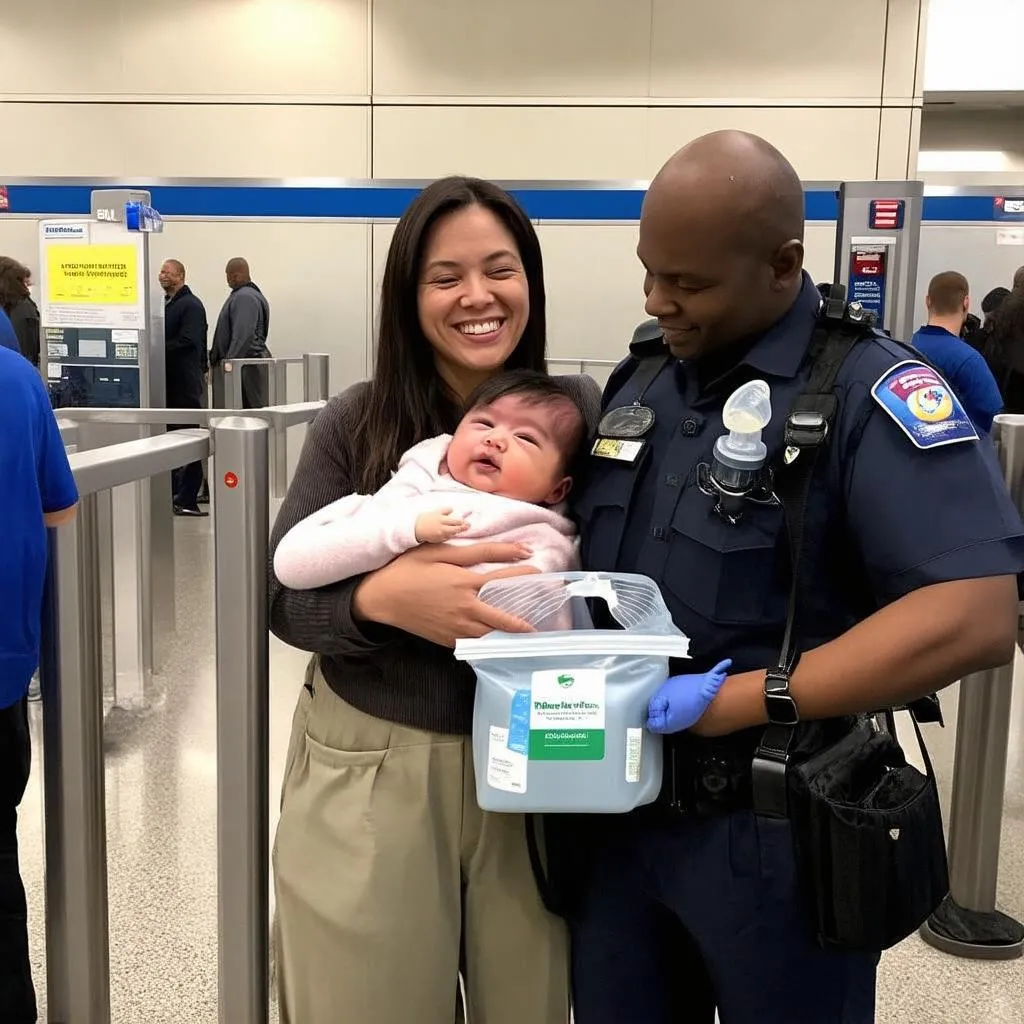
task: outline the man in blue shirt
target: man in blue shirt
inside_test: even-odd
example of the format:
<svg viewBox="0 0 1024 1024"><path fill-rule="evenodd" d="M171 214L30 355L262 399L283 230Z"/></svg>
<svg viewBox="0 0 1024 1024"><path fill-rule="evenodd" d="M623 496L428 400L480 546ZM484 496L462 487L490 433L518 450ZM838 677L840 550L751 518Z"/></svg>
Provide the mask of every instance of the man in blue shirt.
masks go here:
<svg viewBox="0 0 1024 1024"><path fill-rule="evenodd" d="M47 529L72 520L78 500L77 489L42 380L34 366L15 351L0 346L0 465L4 494L0 507L0 533L5 541L0 553L0 740L0 1018L6 1024L35 1024L37 1014L28 954L26 902L18 866L17 809L27 784L30 762L26 693L38 661L43 590L47 560Z"/></svg>
<svg viewBox="0 0 1024 1024"><path fill-rule="evenodd" d="M928 323L913 334L912 343L945 378L963 404L965 410L977 429L985 433L990 432L994 416L1003 408L1003 401L997 384L983 356L959 336L970 308L968 280L956 271L945 271L932 278L926 297L926 305L929 315Z"/></svg>

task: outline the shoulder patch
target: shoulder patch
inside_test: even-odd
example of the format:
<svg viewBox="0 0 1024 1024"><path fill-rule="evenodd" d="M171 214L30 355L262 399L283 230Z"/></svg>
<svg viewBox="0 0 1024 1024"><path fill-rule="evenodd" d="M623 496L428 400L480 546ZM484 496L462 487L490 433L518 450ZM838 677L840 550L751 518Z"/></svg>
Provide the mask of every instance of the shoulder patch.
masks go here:
<svg viewBox="0 0 1024 1024"><path fill-rule="evenodd" d="M953 391L937 372L920 361L906 360L889 369L880 377L871 390L872 396L918 449L927 449L962 442L970 442L980 440L976 430Z"/></svg>

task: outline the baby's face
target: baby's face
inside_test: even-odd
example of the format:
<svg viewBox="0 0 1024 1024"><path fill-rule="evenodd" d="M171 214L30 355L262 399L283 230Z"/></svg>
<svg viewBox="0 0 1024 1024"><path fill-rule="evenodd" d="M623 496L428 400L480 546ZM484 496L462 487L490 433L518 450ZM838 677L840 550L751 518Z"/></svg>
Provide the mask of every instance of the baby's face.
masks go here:
<svg viewBox="0 0 1024 1024"><path fill-rule="evenodd" d="M492 404L474 407L464 416L455 433L447 454L448 470L454 479L477 490L538 504L557 504L568 492L572 480L565 474L564 444L578 426L579 410L567 399L535 404L515 395L501 397Z"/></svg>

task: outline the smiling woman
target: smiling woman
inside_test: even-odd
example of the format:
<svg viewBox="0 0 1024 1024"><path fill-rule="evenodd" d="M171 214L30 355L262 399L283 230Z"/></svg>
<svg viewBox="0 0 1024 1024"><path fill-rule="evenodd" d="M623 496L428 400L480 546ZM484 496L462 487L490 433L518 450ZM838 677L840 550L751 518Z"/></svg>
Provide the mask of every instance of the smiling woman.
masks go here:
<svg viewBox="0 0 1024 1024"><path fill-rule="evenodd" d="M545 371L545 296L540 245L531 222L511 196L490 182L455 176L433 183L416 198L398 223L389 251L383 279L376 369L357 429L370 445L358 483L369 493L383 485L402 452L421 440L452 429L467 395L483 380L504 368Z"/></svg>
<svg viewBox="0 0 1024 1024"><path fill-rule="evenodd" d="M567 950L564 927L541 904L531 869L522 816L484 814L476 803L471 747L473 671L453 659L454 638L525 629L524 623L480 601L477 592L490 579L521 573L529 550L492 540L465 544L421 543L373 572L307 590L291 589L271 575L270 627L283 641L316 653L294 719L275 848L276 931L282 1024L331 1024L346 1014L358 1020L453 1021L461 958L470 1019L500 1024L568 1024ZM565 378L536 405L518 393L490 392L502 370L532 371L534 390L549 385L545 373L545 296L539 243L529 220L511 197L490 182L450 177L434 183L416 198L397 225L384 273L375 376L332 400L312 425L271 542L274 553L294 526L360 492L372 495L401 476L403 452L455 431L470 393L484 385L451 455L450 473L476 490L512 495L535 516L552 516L568 485L561 450L570 436L559 401L595 420L600 391L590 378ZM495 563L511 566L488 573L470 569ZM427 469L438 474L439 454L432 451Z"/></svg>
<svg viewBox="0 0 1024 1024"><path fill-rule="evenodd" d="M515 350L530 316L529 284L512 234L492 211L476 204L450 214L435 225L428 236L419 290L420 323L434 350L435 365L444 380L455 392L465 395L490 374L496 363L503 365Z"/></svg>

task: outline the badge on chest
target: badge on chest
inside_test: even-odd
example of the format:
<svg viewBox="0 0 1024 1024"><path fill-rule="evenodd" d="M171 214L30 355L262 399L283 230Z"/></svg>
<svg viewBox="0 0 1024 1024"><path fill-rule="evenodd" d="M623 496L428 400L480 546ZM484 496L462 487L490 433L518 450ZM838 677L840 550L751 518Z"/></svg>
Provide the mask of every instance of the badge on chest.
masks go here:
<svg viewBox="0 0 1024 1024"><path fill-rule="evenodd" d="M646 437L655 424L655 413L648 407L639 403L610 410L602 418L598 427L598 433L591 450L592 456L633 464L640 457L647 443Z"/></svg>
<svg viewBox="0 0 1024 1024"><path fill-rule="evenodd" d="M591 456L632 464L637 463L647 444L647 438L655 423L655 412L643 402L648 389L662 370L672 360L668 354L659 350L655 355L642 358L632 382L637 391L635 400L630 404L609 409L599 422L597 435L590 452Z"/></svg>

